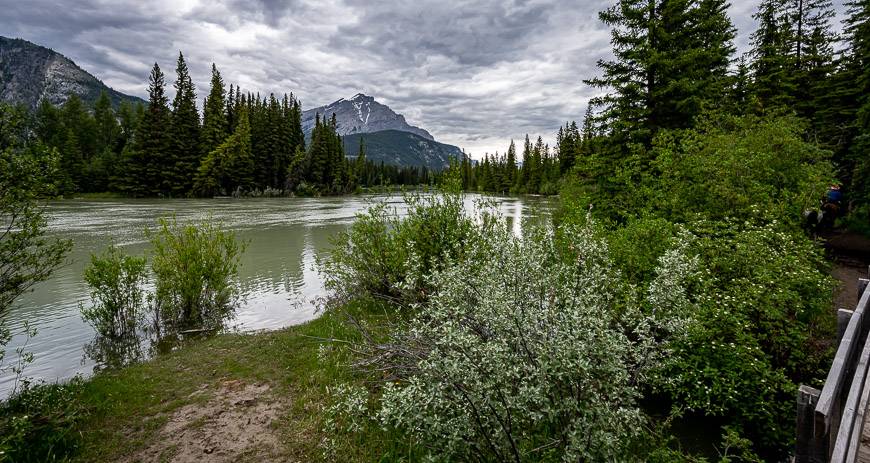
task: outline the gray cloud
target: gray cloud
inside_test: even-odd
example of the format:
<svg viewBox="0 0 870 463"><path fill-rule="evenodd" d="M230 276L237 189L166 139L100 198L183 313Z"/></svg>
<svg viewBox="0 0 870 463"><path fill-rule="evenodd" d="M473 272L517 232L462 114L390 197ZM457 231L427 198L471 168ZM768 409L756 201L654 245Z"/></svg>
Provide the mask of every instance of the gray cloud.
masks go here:
<svg viewBox="0 0 870 463"><path fill-rule="evenodd" d="M154 0L146 2L135 0L0 0L0 35L19 37L56 49L116 89L145 97L147 75L153 62L158 61L171 82L178 50L184 51L201 98L208 90L211 63L215 61L226 80L261 94L295 92L309 108L363 91L404 114L410 123L426 128L440 141L462 146L479 158L486 151L505 151L510 138L520 139L527 133L552 141L554 131L566 121L580 119L590 98L598 92L581 82L597 73L595 62L609 55L609 31L597 18L597 12L609 5L609 0L566 1L558 0L420 0L413 2L398 0ZM755 1L737 0L729 11L738 31L737 48L745 51L754 22Z"/></svg>

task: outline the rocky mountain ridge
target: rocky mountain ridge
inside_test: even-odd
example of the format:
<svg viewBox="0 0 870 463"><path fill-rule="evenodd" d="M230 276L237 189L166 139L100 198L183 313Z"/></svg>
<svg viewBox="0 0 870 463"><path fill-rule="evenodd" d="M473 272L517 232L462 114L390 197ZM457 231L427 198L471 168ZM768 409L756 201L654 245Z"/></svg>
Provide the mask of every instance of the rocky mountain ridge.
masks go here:
<svg viewBox="0 0 870 463"><path fill-rule="evenodd" d="M102 91L106 91L115 107L125 100L134 103L145 103L143 99L121 93L107 86L101 81L78 66L74 62L58 52L22 39L14 39L0 36L0 101L15 104L23 104L30 108L35 108L43 98L47 98L52 104L61 105L74 93L87 103L93 103L98 99Z"/></svg>
<svg viewBox="0 0 870 463"><path fill-rule="evenodd" d="M434 140L433 136L426 130L408 124L403 115L397 113L387 106L378 102L372 97L360 93L349 99L340 99L328 105L305 110L302 116L302 124L304 133L310 133L314 128L316 115L320 115L321 118L331 118L335 113L339 135L343 136L361 133L369 133L387 130L395 130L412 133L429 140Z"/></svg>

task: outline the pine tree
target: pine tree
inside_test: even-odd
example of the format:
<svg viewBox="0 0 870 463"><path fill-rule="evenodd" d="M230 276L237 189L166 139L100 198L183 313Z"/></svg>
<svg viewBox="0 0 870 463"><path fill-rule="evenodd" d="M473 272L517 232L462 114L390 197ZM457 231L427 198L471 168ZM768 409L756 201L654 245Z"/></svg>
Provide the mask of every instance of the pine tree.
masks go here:
<svg viewBox="0 0 870 463"><path fill-rule="evenodd" d="M589 85L610 90L609 94L592 100L592 105L602 107L599 119L615 137L614 144L637 143L648 146L657 130L690 127L695 118L706 105L715 103L725 90L727 80L726 72L733 46L734 29L725 11L727 4L724 0L703 0L694 3L681 0L619 0L617 4L600 13L601 21L612 27L611 38L614 60L601 60L598 64L603 76L586 81Z"/></svg>
<svg viewBox="0 0 870 463"><path fill-rule="evenodd" d="M563 174L569 171L575 163L578 152L580 148L580 137L576 123L572 121L569 125L567 122L564 128L560 127L557 137L557 144L559 164L559 171Z"/></svg>
<svg viewBox="0 0 870 463"><path fill-rule="evenodd" d="M211 88L208 96L203 106L203 122L201 134L201 151L204 156L209 153L226 140L229 135L229 125L227 119L227 108L231 103L233 97L231 89L229 100L226 99L226 92L222 77L215 64L212 64L212 69Z"/></svg>
<svg viewBox="0 0 870 463"><path fill-rule="evenodd" d="M759 24L758 28L752 35L751 66L753 77L753 93L765 108L793 108L796 89L796 72L797 66L791 51L793 36L791 17L786 0L763 0L754 16Z"/></svg>
<svg viewBox="0 0 870 463"><path fill-rule="evenodd" d="M171 115L168 105L168 100L165 94L165 77L156 62L149 77L149 101L148 108L142 116L135 138L133 148L127 153L130 157L125 164L127 170L124 183L124 190L136 196L164 194L169 191L161 187L163 183L162 179L164 168L168 163L167 154L170 144L170 134Z"/></svg>
<svg viewBox="0 0 870 463"><path fill-rule="evenodd" d="M175 84L176 94L172 104L171 121L170 125L171 131L170 149L168 162L163 171L160 187L161 193L165 195L183 196L189 193L193 183L193 178L201 161L200 134L201 130L199 116L196 104L196 97L195 88L182 53L179 53L176 70L177 78Z"/></svg>
<svg viewBox="0 0 870 463"><path fill-rule="evenodd" d="M193 191L198 195L203 196L225 195L250 191L254 186L254 162L251 152L251 128L247 111L244 107L238 114L237 127L233 134L205 157L200 165L194 181Z"/></svg>
<svg viewBox="0 0 870 463"><path fill-rule="evenodd" d="M793 0L796 2L795 15L797 24L794 50L795 54L796 73L795 80L796 84L795 109L798 114L813 123L813 134L818 132L816 113L824 104L824 89L834 69L833 57L834 53L833 46L835 39L830 22L835 14L830 0Z"/></svg>
<svg viewBox="0 0 870 463"><path fill-rule="evenodd" d="M517 168L516 147L512 142L507 152L506 157L505 172L502 181L502 191L506 193L510 191L515 185L517 175Z"/></svg>
<svg viewBox="0 0 870 463"><path fill-rule="evenodd" d="M50 103L47 98L42 98L38 106L35 115L35 131L37 138L50 148L58 148L62 145L64 131L60 113L56 107Z"/></svg>
<svg viewBox="0 0 870 463"><path fill-rule="evenodd" d="M855 136L850 144L845 166L854 165L851 172L852 197L862 206L870 205L870 145L870 0L855 0L847 4L849 15L845 22L845 31L849 40L848 54L845 60L843 72L852 79L854 101L852 108L843 108L850 113L854 109L855 119L853 132Z"/></svg>
<svg viewBox="0 0 870 463"><path fill-rule="evenodd" d="M93 117L85 108L80 98L73 94L64 104L59 113L62 129L63 137L60 141L61 166L69 177L69 181L64 192L81 191L88 189L88 183L85 177L86 166L95 153L97 145L97 127Z"/></svg>

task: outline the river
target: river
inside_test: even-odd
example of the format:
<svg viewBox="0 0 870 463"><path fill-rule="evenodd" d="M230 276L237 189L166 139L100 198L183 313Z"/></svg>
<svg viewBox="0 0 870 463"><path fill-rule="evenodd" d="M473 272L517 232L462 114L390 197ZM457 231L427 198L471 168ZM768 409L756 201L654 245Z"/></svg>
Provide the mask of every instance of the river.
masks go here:
<svg viewBox="0 0 870 463"><path fill-rule="evenodd" d="M99 365L86 354L84 347L95 339L94 330L80 317L80 305L89 303L88 288L83 279L83 273L92 253L100 253L112 242L126 253L140 255L149 249L143 230L156 225L158 218L175 215L180 222L211 216L236 232L237 238L250 242L240 264L239 282L244 296L231 329L243 331L277 329L306 322L318 316L317 299L325 296L322 278L315 263L330 248L330 238L350 225L356 216L374 202L385 201L403 214L404 206L401 196L364 195L329 198L219 199L203 200L157 200L153 199L67 200L48 203L46 207L50 235L73 240L74 245L65 265L54 272L51 278L17 300L7 320L7 325L15 335L6 350L5 366L17 362L16 349L26 342L25 351L34 354L34 361L25 369L24 376L49 382L68 379L78 374L89 376ZM547 199L528 197L494 198L496 205L519 234L521 219L538 216L549 208ZM7 371L0 374L0 398L7 396L13 385L14 375ZM39 334L29 340L22 334L25 322L36 328ZM465 201L469 207L478 196L468 195Z"/></svg>

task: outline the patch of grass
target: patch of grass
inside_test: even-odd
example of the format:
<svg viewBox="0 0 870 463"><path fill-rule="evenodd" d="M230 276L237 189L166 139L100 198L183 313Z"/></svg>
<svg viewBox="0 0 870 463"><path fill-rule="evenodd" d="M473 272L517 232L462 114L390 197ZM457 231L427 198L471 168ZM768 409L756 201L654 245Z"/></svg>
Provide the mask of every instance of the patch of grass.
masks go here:
<svg viewBox="0 0 870 463"><path fill-rule="evenodd" d="M137 453L158 437L161 429L173 412L186 405L208 400L210 393L197 391L214 391L222 382L239 380L247 384L268 383L274 396L286 403L284 416L273 425L282 447L279 451L284 459L292 461L326 461L320 443L327 437L333 437L338 443L335 454L328 461L406 461L407 449L402 438L390 434L373 425L356 434L326 436L323 425L324 411L332 401L329 389L340 383L359 382L348 366L347 351L324 339L352 339L356 332L346 324L339 313L329 312L307 324L278 331L254 334L226 334L195 342L142 364L134 365L118 371L101 373L86 381L76 401L90 412L79 428L83 442L76 461L116 461ZM374 324L380 316L371 305L358 304L347 309L360 319ZM319 355L323 343L338 347ZM245 455L246 459L257 460L256 455Z"/></svg>

